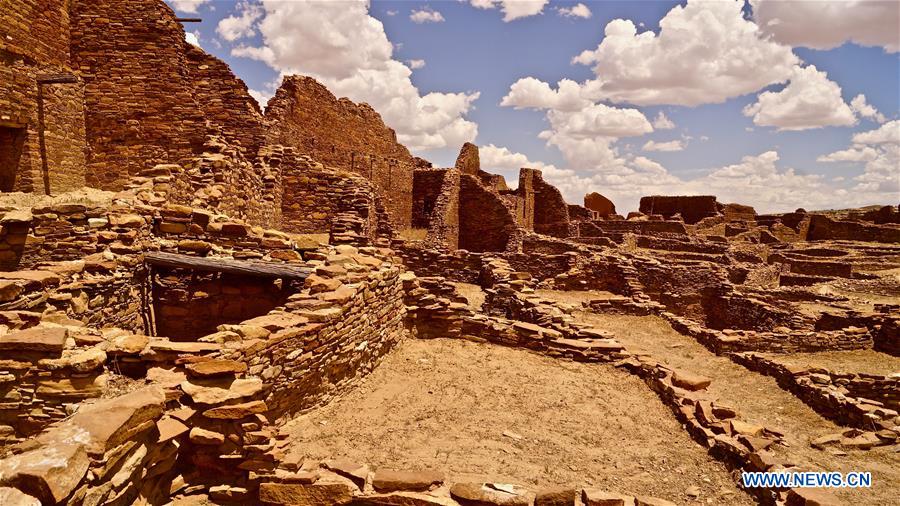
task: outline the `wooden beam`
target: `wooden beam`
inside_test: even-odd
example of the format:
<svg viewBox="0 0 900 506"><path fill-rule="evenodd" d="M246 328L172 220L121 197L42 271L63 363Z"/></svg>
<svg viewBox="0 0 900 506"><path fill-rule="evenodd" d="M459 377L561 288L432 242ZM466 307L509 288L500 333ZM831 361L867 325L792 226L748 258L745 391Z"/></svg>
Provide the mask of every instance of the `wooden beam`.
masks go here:
<svg viewBox="0 0 900 506"><path fill-rule="evenodd" d="M72 74L48 74L46 75L39 75L36 79L39 84L63 84L74 83L78 82L77 77Z"/></svg>
<svg viewBox="0 0 900 506"><path fill-rule="evenodd" d="M179 22L186 23L196 23L203 22L201 18L179 17L178 17L174 19Z"/></svg>
<svg viewBox="0 0 900 506"><path fill-rule="evenodd" d="M151 265L163 267L188 269L198 271L226 273L249 276L298 280L305 280L310 274L313 269L294 265L271 262L198 257L164 252L149 252L144 254L145 262Z"/></svg>

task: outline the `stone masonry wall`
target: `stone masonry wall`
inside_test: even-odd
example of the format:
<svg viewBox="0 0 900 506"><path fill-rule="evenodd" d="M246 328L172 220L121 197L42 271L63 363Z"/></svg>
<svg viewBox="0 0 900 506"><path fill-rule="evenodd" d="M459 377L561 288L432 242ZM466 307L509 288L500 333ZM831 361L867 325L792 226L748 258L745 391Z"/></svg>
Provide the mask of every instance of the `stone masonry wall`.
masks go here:
<svg viewBox="0 0 900 506"><path fill-rule="evenodd" d="M85 135L82 82L38 85L39 78L72 73L69 64L69 2L62 0L24 0L5 3L0 16L0 121L0 191L59 192L84 186ZM43 173L39 134L42 130L44 134L44 145L48 174ZM39 93L43 100L43 109L39 108Z"/></svg>
<svg viewBox="0 0 900 506"><path fill-rule="evenodd" d="M126 2L111 0L74 0L72 6L71 47L73 66L84 76L87 139L90 145L90 155L88 159L88 183L92 186L107 189L121 189L131 175L157 163L173 162L199 152L207 133L201 111L194 96L183 28L175 19L175 13L162 2L148 1Z"/></svg>
<svg viewBox="0 0 900 506"><path fill-rule="evenodd" d="M276 94L266 107L266 118L269 122L269 142L295 147L323 164L358 174L368 179L379 192L385 203L385 207L396 228L401 229L409 228L412 216L413 171L417 164L406 148L397 142L396 133L384 124L379 114L366 104L356 104L345 98L338 99L325 87L309 77L290 76L285 79Z"/></svg>

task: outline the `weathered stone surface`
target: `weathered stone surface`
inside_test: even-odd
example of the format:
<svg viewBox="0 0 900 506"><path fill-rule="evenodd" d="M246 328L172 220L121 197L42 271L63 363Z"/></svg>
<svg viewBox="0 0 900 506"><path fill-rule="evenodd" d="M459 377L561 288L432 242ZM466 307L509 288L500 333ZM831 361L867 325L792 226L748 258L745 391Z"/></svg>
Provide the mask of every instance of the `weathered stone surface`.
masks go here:
<svg viewBox="0 0 900 506"><path fill-rule="evenodd" d="M188 364L185 367L189 375L196 378L203 378L223 376L229 376L246 372L247 368L247 363L230 360L215 359Z"/></svg>
<svg viewBox="0 0 900 506"><path fill-rule="evenodd" d="M593 211L597 212L599 216L604 217L615 214L616 212L614 203L610 200L597 192L591 192L593 193L586 194L584 198L584 207Z"/></svg>
<svg viewBox="0 0 900 506"><path fill-rule="evenodd" d="M349 479L355 483L361 489L364 487L369 473L369 468L365 465L345 459L328 460L324 463L324 467Z"/></svg>
<svg viewBox="0 0 900 506"><path fill-rule="evenodd" d="M270 483L259 484L259 500L266 504L271 504L301 506L333 506L350 504L355 488L348 483L340 482L327 483L319 482L310 485L291 483Z"/></svg>
<svg viewBox="0 0 900 506"><path fill-rule="evenodd" d="M66 435L84 442L89 455L101 455L131 437L137 432L145 430L147 422L153 424L163 413L165 397L162 387L150 386L118 397L101 401L80 408L65 426ZM57 437L58 433L65 432L61 429L45 437Z"/></svg>
<svg viewBox="0 0 900 506"><path fill-rule="evenodd" d="M147 336L139 334L128 334L114 337L109 344L107 348L107 353L112 354L139 354L149 343L151 339Z"/></svg>
<svg viewBox="0 0 900 506"><path fill-rule="evenodd" d="M63 350L68 333L67 329L60 327L40 327L11 333L0 336L0 350L5 351L25 351L60 354Z"/></svg>
<svg viewBox="0 0 900 506"><path fill-rule="evenodd" d="M670 501L662 499L651 497L639 496L635 498L635 506L676 506L676 504Z"/></svg>
<svg viewBox="0 0 900 506"><path fill-rule="evenodd" d="M190 431L189 438L192 443L202 445L218 445L223 443L225 438L223 434L198 427L193 427Z"/></svg>
<svg viewBox="0 0 900 506"><path fill-rule="evenodd" d="M582 500L585 506L635 506L635 497L593 489L585 489L582 494Z"/></svg>
<svg viewBox="0 0 900 506"><path fill-rule="evenodd" d="M24 493L17 489L9 487L0 487L0 504L7 506L41 506L41 502L33 496Z"/></svg>
<svg viewBox="0 0 900 506"><path fill-rule="evenodd" d="M550 489L543 489L536 492L534 506L579 506L580 491L570 487L559 487Z"/></svg>
<svg viewBox="0 0 900 506"><path fill-rule="evenodd" d="M161 443L177 437L188 431L189 429L186 425L174 417L167 416L160 419L157 423L157 427L159 434L158 442Z"/></svg>
<svg viewBox="0 0 900 506"><path fill-rule="evenodd" d="M474 483L455 483L450 490L451 496L465 506L529 506L535 495L520 487L502 484Z"/></svg>
<svg viewBox="0 0 900 506"><path fill-rule="evenodd" d="M372 480L372 484L375 489L381 492L406 491L421 491L430 489L443 483L444 477L443 473L432 471L402 471L394 470L380 469L375 472Z"/></svg>
<svg viewBox="0 0 900 506"><path fill-rule="evenodd" d="M214 405L253 396L261 393L264 387L262 380L258 378L224 379L198 379L182 382L181 388L196 404Z"/></svg>
<svg viewBox="0 0 900 506"><path fill-rule="evenodd" d="M15 455L0 461L0 485L11 486L39 499L43 504L55 504L63 500L74 491L87 471L90 462L84 447L80 444L65 443L59 439L51 443L34 450Z"/></svg>
<svg viewBox="0 0 900 506"><path fill-rule="evenodd" d="M202 413L205 417L214 419L237 420L256 414L266 413L267 409L265 402L261 401L252 401L244 403L218 407L206 410Z"/></svg>
<svg viewBox="0 0 900 506"><path fill-rule="evenodd" d="M810 488L796 488L788 491L787 498L785 504L787 506L840 506L844 503L828 491L820 489Z"/></svg>
<svg viewBox="0 0 900 506"><path fill-rule="evenodd" d="M449 498L445 497L413 492L397 492L388 494L376 494L368 496L359 496L354 498L351 504L354 506L458 506L458 503Z"/></svg>
<svg viewBox="0 0 900 506"><path fill-rule="evenodd" d="M672 382L674 385L687 390L694 391L701 390L707 388L711 383L711 379L686 371L679 370L674 372L672 376Z"/></svg>

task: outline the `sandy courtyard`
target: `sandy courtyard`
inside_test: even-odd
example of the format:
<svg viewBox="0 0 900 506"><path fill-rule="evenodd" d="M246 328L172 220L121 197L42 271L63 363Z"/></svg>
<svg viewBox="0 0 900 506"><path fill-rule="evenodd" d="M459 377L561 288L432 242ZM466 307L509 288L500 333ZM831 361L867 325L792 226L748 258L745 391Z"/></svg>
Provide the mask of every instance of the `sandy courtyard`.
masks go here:
<svg viewBox="0 0 900 506"><path fill-rule="evenodd" d="M625 493L653 495L683 504L753 504L752 500L735 486L726 468L706 454L679 425L672 414L640 380L611 366L560 361L520 350L444 339L427 341L407 340L376 369L360 388L324 408L293 420L282 430L290 436L289 454L313 460L344 457L376 467L443 470L457 481L461 479L504 481L532 486L587 485ZM700 497L693 501L686 493L690 487L699 487Z"/></svg>

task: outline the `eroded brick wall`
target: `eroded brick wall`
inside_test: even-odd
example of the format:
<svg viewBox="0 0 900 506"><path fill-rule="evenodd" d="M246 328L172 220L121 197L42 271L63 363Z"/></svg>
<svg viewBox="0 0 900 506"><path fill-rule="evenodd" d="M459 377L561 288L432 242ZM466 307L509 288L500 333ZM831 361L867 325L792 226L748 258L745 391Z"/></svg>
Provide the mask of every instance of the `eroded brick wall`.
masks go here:
<svg viewBox="0 0 900 506"><path fill-rule="evenodd" d="M694 224L707 217L719 215L719 207L715 196L648 196L641 198L639 208L640 212L649 215L657 214L669 218L677 214L681 215L685 223Z"/></svg>
<svg viewBox="0 0 900 506"><path fill-rule="evenodd" d="M371 181L383 199L385 207L396 229L404 229L410 227L412 216L413 172L417 164L406 148L397 142L395 132L384 124L379 114L367 104L356 104L345 98L338 99L325 87L310 77L288 76L266 108L266 118L270 124L268 141L294 147L323 164L358 174Z"/></svg>
<svg viewBox="0 0 900 506"><path fill-rule="evenodd" d="M534 190L534 205L533 212L534 228L535 232L556 237L567 237L572 236L576 229L570 225L568 207L559 190L548 183L544 182L541 171L531 169L533 173L532 183Z"/></svg>

